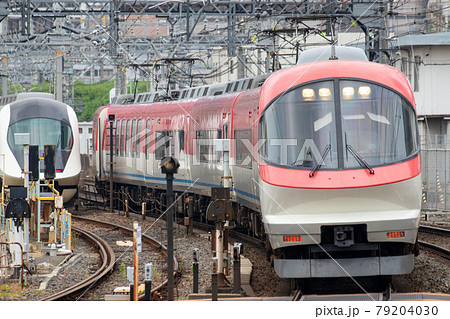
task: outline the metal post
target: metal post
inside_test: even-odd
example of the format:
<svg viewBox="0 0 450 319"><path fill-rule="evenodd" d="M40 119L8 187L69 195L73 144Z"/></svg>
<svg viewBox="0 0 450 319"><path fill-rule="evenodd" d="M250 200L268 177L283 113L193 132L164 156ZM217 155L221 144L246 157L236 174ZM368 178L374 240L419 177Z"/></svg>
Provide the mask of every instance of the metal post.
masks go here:
<svg viewBox="0 0 450 319"><path fill-rule="evenodd" d="M133 301L138 301L138 285L139 287L138 278L138 254L137 243L138 237L137 233L138 229L138 223L134 221L133 226L133 238L134 258L134 270L133 274L134 288L132 294L133 292L134 297Z"/></svg>
<svg viewBox="0 0 450 319"><path fill-rule="evenodd" d="M130 301L135 301L134 296L134 284L130 283Z"/></svg>
<svg viewBox="0 0 450 319"><path fill-rule="evenodd" d="M63 71L63 58L62 53L61 51L57 51L56 66L56 78L55 99L62 102L63 100L63 81L62 77Z"/></svg>
<svg viewBox="0 0 450 319"><path fill-rule="evenodd" d="M193 293L198 293L199 277L199 250L198 248L194 248L193 259Z"/></svg>
<svg viewBox="0 0 450 319"><path fill-rule="evenodd" d="M243 246L239 243L235 243L233 247L233 293L239 294L241 289L241 273L240 268L241 264L240 260L241 250L241 246Z"/></svg>
<svg viewBox="0 0 450 319"><path fill-rule="evenodd" d="M220 286L224 286L225 284L223 269L224 269L224 260L223 256L224 244L224 233L223 235L224 223L222 222L217 222L216 225L216 233L215 231L216 239L216 249L217 263L217 267L218 283Z"/></svg>
<svg viewBox="0 0 450 319"><path fill-rule="evenodd" d="M149 264L145 264L145 296L144 301L151 301L151 286L153 271L153 264L151 263L147 263Z"/></svg>
<svg viewBox="0 0 450 319"><path fill-rule="evenodd" d="M30 199L29 186L29 144L24 144L24 186L26 187L27 191L27 202L29 203ZM29 218L24 218L24 240L25 244L24 251L24 258L29 261ZM27 216L30 217L32 216Z"/></svg>
<svg viewBox="0 0 450 319"><path fill-rule="evenodd" d="M145 292L144 301L151 301L151 291L152 281L150 280L145 280Z"/></svg>
<svg viewBox="0 0 450 319"><path fill-rule="evenodd" d="M174 284L173 271L174 273L173 264L173 213L173 181L174 177L172 173L166 173L167 189L166 199L167 207L167 231L168 253L168 282L167 286L168 292L168 300L173 302L174 298Z"/></svg>
<svg viewBox="0 0 450 319"><path fill-rule="evenodd" d="M146 204L144 201L142 204L142 220L145 220L146 218Z"/></svg>
<svg viewBox="0 0 450 319"><path fill-rule="evenodd" d="M173 302L174 298L174 280L173 276L174 270L174 262L173 233L174 199L173 186L174 174L178 172L180 165L177 159L169 156L162 159L160 164L162 174L166 174L167 188L166 198L167 208L167 231L168 267L168 281L167 285L168 295L168 300Z"/></svg>
<svg viewBox="0 0 450 319"><path fill-rule="evenodd" d="M213 260L213 268L211 282L212 282L212 286L211 290L212 292L212 301L217 301L218 299L218 284L217 261L217 257L214 257Z"/></svg>
<svg viewBox="0 0 450 319"><path fill-rule="evenodd" d="M129 281L130 289L130 301L134 301L134 267L127 267L127 280Z"/></svg>
<svg viewBox="0 0 450 319"><path fill-rule="evenodd" d="M1 95L3 96L7 96L8 94L7 90L8 86L8 79L7 72L8 74L7 67L7 61L8 61L7 57L2 57L2 72L3 74L1 78L2 78L2 86Z"/></svg>
<svg viewBox="0 0 450 319"><path fill-rule="evenodd" d="M190 38L190 4L190 0L187 0L186 7L186 41L189 42Z"/></svg>
<svg viewBox="0 0 450 319"><path fill-rule="evenodd" d="M125 213L126 217L129 217L129 210L128 199L125 199L125 206L126 210Z"/></svg>
<svg viewBox="0 0 450 319"><path fill-rule="evenodd" d="M193 196L189 196L188 199L188 213L189 219L188 234L191 235L193 234L193 226L194 208L194 198Z"/></svg>

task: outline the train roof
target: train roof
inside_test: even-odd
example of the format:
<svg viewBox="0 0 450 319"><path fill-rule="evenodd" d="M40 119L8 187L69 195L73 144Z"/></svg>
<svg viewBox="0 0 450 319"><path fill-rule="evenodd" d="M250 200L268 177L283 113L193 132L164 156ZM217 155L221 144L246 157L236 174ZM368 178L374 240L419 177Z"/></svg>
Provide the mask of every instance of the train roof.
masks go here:
<svg viewBox="0 0 450 319"><path fill-rule="evenodd" d="M0 97L0 106L3 106L7 104L11 103L15 101L23 100L31 98L45 98L54 100L55 99L53 94L49 93L41 92L31 92L29 93L21 93L4 96Z"/></svg>
<svg viewBox="0 0 450 319"><path fill-rule="evenodd" d="M313 62L330 60L332 55L332 47L328 46L324 47L310 49L302 52L299 57L297 64L298 65ZM341 60L350 60L369 61L365 53L362 49L354 47L334 46L336 59Z"/></svg>
<svg viewBox="0 0 450 319"><path fill-rule="evenodd" d="M260 87L270 75L270 73L244 78L222 83L218 83L181 89L182 90L171 90L168 95L167 92L163 90L148 92L138 93L135 98L132 94L119 95L113 99L111 104L137 104L159 102L164 101L179 100L192 99L209 96L216 96L230 93L234 93Z"/></svg>
<svg viewBox="0 0 450 319"><path fill-rule="evenodd" d="M372 62L356 60L328 60L326 61L320 61L313 63L307 63L299 65L276 72L268 78L263 87L261 93L260 108L264 109L268 104L281 94L286 91L286 88L293 88L308 82L338 78L357 79L379 83L398 92L411 102L415 108L414 95L408 80L404 74L399 70L393 67L386 65Z"/></svg>

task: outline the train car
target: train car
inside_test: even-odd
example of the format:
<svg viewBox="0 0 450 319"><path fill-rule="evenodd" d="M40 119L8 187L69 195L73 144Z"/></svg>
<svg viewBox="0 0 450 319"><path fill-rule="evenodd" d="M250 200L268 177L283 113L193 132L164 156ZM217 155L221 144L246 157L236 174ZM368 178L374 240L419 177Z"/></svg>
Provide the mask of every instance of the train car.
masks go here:
<svg viewBox="0 0 450 319"><path fill-rule="evenodd" d="M283 278L306 278L391 275L409 273L413 270L421 203L420 150L414 96L408 81L400 71L389 66L368 62L361 50L337 47L332 59L321 49L313 50L300 57L299 64L272 74L261 86L217 95L146 104L112 105L100 108L94 118L95 167L98 185L104 185L109 178L109 166L106 160L109 149L108 115L115 115L114 151L115 161L113 179L116 187L128 192L138 201L161 196L165 186L165 179L158 168L161 158L168 155L177 157L181 165L174 181L174 189L183 197L195 198L197 210L203 220L210 194L210 188L220 186L223 174L222 153L215 150L213 140L227 138L232 140L231 163L232 197L236 210L235 226L267 240L276 274Z"/></svg>
<svg viewBox="0 0 450 319"><path fill-rule="evenodd" d="M0 101L0 152L3 156L0 161L4 160L4 165L0 162L0 171L4 169L0 176L4 176L3 184L10 186L23 186L24 146L16 142L15 133L30 133L30 145L39 145L39 156L43 158L44 145L55 145L55 167L56 171L55 188L62 194L64 202L71 201L77 192L81 166L79 146L78 121L75 113L71 107L54 99L53 94L43 93L20 93L20 94L2 97ZM40 179L44 180L44 164L41 160L40 169Z"/></svg>

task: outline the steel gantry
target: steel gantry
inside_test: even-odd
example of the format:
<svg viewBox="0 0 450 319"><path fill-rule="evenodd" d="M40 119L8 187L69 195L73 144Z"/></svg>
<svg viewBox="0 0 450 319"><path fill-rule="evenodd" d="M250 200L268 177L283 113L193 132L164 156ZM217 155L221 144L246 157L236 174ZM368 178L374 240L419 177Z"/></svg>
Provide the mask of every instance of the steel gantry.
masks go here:
<svg viewBox="0 0 450 319"><path fill-rule="evenodd" d="M0 45L0 55L8 58L9 69L20 70L23 76L54 69L55 51L63 51L65 61L82 61L87 65L112 65L117 71L126 65L143 63L162 58L180 58L193 53L206 60L212 48L223 48L229 58L236 57L238 63L251 62L266 71L272 68L259 66L262 62L259 57L252 61L251 50L275 52L294 43L298 52L300 42L291 40L299 34L288 29L300 30L305 26L327 34L338 21L365 33L365 48L371 60L381 62L383 52L387 52L386 20L388 16L387 3L393 1L371 0L344 0L339 2L330 0L276 1L252 0L240 1L189 0L178 1L99 0L95 1L75 0L61 0L56 2L51 0L0 1L0 20L7 14L10 18L4 20ZM254 41L255 35L274 28L282 19L290 19L288 27L276 27L277 35L269 35L272 39L269 46L263 41ZM162 20L166 31L157 34L150 34L161 25ZM70 67L71 63L66 63L65 68ZM78 72L71 72L74 78ZM123 85L118 89L123 92ZM152 26L146 29L145 25Z"/></svg>

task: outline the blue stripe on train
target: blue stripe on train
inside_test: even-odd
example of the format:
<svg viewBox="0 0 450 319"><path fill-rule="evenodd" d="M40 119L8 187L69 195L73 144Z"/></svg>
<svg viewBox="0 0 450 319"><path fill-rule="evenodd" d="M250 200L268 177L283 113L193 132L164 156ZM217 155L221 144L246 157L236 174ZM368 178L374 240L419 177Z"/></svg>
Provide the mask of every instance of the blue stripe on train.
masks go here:
<svg viewBox="0 0 450 319"><path fill-rule="evenodd" d="M166 179L162 177L147 176L145 175L136 174L122 173L114 172L114 175L118 175L148 180L161 181L165 181ZM189 184L194 184L207 187L220 187L220 185L206 183L197 181L197 182L191 180L185 179L176 179L175 177L174 182ZM231 190L236 192L242 195L259 201L260 200L259 196L257 196L239 189L237 188L231 188ZM109 171L104 171L105 174L109 173ZM99 173L97 170L97 174Z"/></svg>

